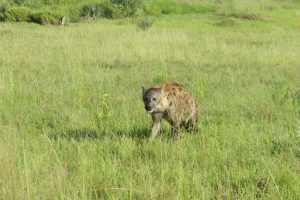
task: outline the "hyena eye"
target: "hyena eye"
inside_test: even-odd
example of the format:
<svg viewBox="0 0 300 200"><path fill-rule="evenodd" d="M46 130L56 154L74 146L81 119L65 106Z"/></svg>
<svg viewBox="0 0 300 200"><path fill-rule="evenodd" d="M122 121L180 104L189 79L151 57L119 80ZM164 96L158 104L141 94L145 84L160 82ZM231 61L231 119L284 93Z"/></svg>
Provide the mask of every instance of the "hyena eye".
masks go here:
<svg viewBox="0 0 300 200"><path fill-rule="evenodd" d="M153 102L154 101L158 100L156 98L152 98Z"/></svg>

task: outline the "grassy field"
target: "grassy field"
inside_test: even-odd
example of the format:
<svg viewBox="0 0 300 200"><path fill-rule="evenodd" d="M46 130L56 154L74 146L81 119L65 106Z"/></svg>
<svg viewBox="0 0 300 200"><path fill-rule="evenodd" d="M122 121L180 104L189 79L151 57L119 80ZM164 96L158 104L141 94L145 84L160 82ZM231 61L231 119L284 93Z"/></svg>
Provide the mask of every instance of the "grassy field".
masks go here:
<svg viewBox="0 0 300 200"><path fill-rule="evenodd" d="M91 23L78 23L67 26L43 26L27 23L0 23L0 199L257 199L299 199L300 187L300 8L285 6L271 9L259 8L255 19L247 21L247 16L240 14L225 15L207 13L203 14L171 15L154 18L154 25L147 31L138 30L134 19L102 20ZM182 132L181 141L175 142L170 139L168 125L164 123L162 131L152 144L147 142L151 121L144 109L141 98L141 85L149 86L161 80L173 80L181 83L191 90L201 105L200 132L195 134ZM237 9L243 10L237 3Z"/></svg>

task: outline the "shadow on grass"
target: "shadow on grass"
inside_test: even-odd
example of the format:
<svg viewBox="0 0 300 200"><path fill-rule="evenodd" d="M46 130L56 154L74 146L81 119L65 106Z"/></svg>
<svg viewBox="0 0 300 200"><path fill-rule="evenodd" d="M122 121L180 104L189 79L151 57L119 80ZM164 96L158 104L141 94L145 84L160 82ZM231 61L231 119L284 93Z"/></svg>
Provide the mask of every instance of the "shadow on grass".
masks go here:
<svg viewBox="0 0 300 200"><path fill-rule="evenodd" d="M73 140L71 139L78 141L87 139L92 140L97 140L103 138L103 135L95 130L86 128L81 128L83 129L70 129L63 131L51 134L50 137L50 138L55 140L60 139L64 139Z"/></svg>
<svg viewBox="0 0 300 200"><path fill-rule="evenodd" d="M48 137L55 140L60 139L64 139L80 141L81 140L100 140L104 138L105 137L126 137L134 139L143 139L148 138L149 132L150 131L146 128L132 128L131 130L127 131L118 130L102 131L86 128L81 128L77 129L71 129L59 132L52 134Z"/></svg>
<svg viewBox="0 0 300 200"><path fill-rule="evenodd" d="M132 129L126 132L119 131L115 133L115 135L122 136L124 135L133 139L143 139L148 138L149 134L149 129L145 128L132 128Z"/></svg>

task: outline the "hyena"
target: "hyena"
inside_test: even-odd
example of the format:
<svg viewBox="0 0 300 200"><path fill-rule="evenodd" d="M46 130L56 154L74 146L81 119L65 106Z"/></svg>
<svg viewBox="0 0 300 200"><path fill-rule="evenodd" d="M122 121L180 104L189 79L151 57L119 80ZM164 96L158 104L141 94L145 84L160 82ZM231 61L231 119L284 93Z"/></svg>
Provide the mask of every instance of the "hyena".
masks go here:
<svg viewBox="0 0 300 200"><path fill-rule="evenodd" d="M152 141L159 131L161 126L161 122L164 118L171 126L172 134L174 139L179 139L179 131L182 126L189 131L198 131L198 114L199 110L198 105L195 99L192 95L191 92L181 85L175 82L163 82L154 85L150 88L146 89L142 86L142 96L145 108L152 117L153 125L150 136L149 140Z"/></svg>

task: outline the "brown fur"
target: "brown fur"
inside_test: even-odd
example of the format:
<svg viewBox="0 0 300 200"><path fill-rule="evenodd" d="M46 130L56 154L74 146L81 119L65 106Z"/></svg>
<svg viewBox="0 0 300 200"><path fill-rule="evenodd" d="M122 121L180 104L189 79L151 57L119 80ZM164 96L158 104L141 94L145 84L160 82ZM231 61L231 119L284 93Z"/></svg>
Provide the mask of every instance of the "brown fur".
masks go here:
<svg viewBox="0 0 300 200"><path fill-rule="evenodd" d="M152 141L160 129L160 124L162 119L168 121L171 126L173 137L178 140L179 136L179 131L182 126L188 130L194 131L198 130L198 115L199 110L198 105L195 99L192 95L186 88L179 84L175 82L164 82L153 85L155 86L143 91L143 99L147 95L147 91L154 89L161 89L161 94L154 107L154 110L151 114L153 122L153 126L150 138ZM155 94L151 94L149 98ZM145 100L144 102L146 107Z"/></svg>

